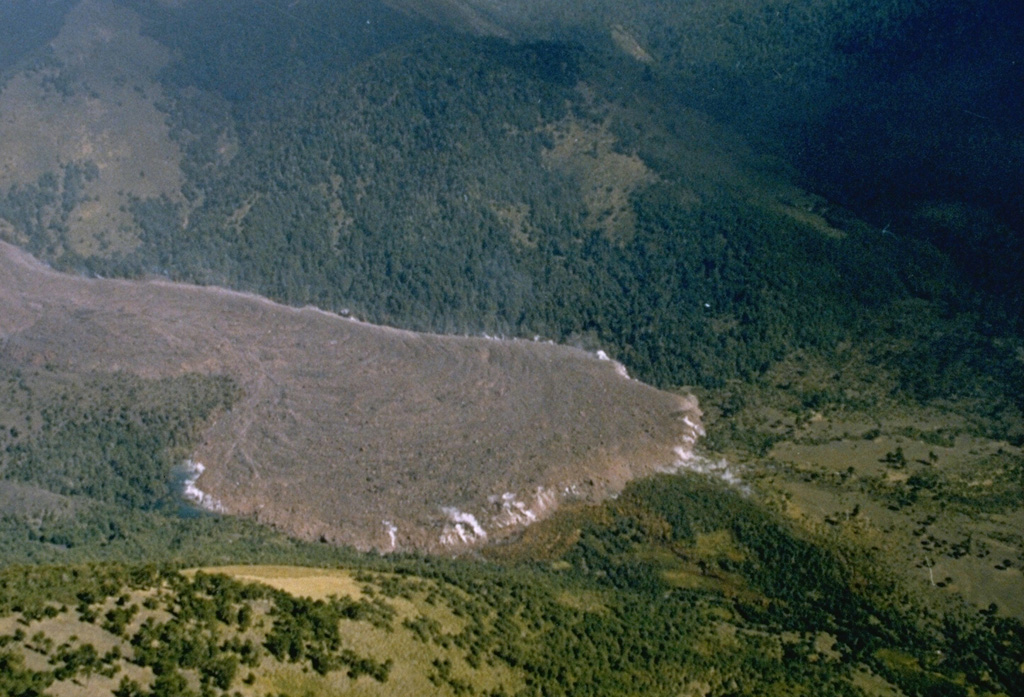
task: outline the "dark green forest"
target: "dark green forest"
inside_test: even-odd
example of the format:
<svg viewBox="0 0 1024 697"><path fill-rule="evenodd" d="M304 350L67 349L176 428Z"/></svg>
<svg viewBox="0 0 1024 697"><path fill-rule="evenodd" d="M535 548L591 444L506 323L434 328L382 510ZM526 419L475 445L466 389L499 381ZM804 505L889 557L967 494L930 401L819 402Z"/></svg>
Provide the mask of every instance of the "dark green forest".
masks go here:
<svg viewBox="0 0 1024 697"><path fill-rule="evenodd" d="M181 482L174 475L176 466L191 452L204 424L219 410L228 408L237 395L237 387L228 379L192 375L152 381L125 374L70 375L55 367L9 367L4 365L0 405L0 491L7 502L1 521L0 550L5 564L33 560L50 562L92 559L140 559L174 550L186 550L193 544L202 550L204 538L216 537L223 528L225 541L252 534L250 544L257 545L267 537L252 526L240 526L191 510L181 499Z"/></svg>
<svg viewBox="0 0 1024 697"><path fill-rule="evenodd" d="M4 3L0 8L0 24L4 27L5 39L0 47L0 85L1 87L20 61L38 51L39 47L54 37L60 29L67 12L73 4L73 0L59 0L41 6L37 3L21 2Z"/></svg>
<svg viewBox="0 0 1024 697"><path fill-rule="evenodd" d="M901 373L914 395L925 399L984 389L993 399L1019 403L1022 368L1010 345L993 339L1020 336L1020 295L1009 281L1018 267L1006 262L1021 246L1004 224L981 213L973 232L994 241L976 254L998 261L995 276L964 265L960 251L967 241L945 242L936 235L898 234L862 222L848 210L831 205L821 212L842 236L831 236L759 202L740 184L724 185L680 164L687 145L662 135L680 127L672 111L680 97L663 74L612 52L604 42L524 42L444 34L371 4L345 15L318 3L288 17L269 3L254 11L229 2L187 13L140 1L146 30L180 56L161 73L172 135L184 151L185 200L137 199L130 207L143 242L126 256L79 258L60 242L80 179L96 175L87 163L70 164L60 178L46 176L33 186L11 189L0 201L0 212L28 237L30 248L66 268L106 275L158 275L249 290L289 303L349 311L369 321L429 331L549 338L609 350L639 378L660 386L719 387L731 379L750 381L795 349L826 353L839 341L883 338L897 320L929 325L927 346L896 352L880 346L878 360ZM621 240L588 226L580 178L544 161L552 145L550 126L568 120L612 129L619 152L638 155L659 179L632 192L634 230ZM513 234L497 212L515 205L525 212L526 236ZM627 116L630 104L653 105L662 93L671 95L641 121ZM225 137L237 138L237 156L221 163L216 145ZM918 377L922 357L935 367L940 383ZM940 311L906 315L921 300ZM599 95L587 99L577 87L583 82Z"/></svg>
<svg viewBox="0 0 1024 697"><path fill-rule="evenodd" d="M597 36L519 42L454 34L373 3L303 5L293 10L276 3L219 3L182 10L140 0L129 4L144 17L143 31L175 52L160 76L171 134L183 151L184 200L135 199L130 207L142 243L132 252L79 258L66 243L69 213L81 199L82 186L98 175L94 164L78 161L0 196L0 212L27 241L29 249L70 270L121 276L156 275L250 290L293 305L311 304L417 330L546 338L606 349L641 379L659 386L719 387L729 380L755 381L772 364L798 348L827 354L838 341L885 338L897 321L929 325L924 350L879 347L878 361L902 373L914 396L925 399L984 389L994 400L1019 402L1022 368L1015 356L1022 320L1016 259L1021 247L1009 216L977 206L922 233L922 217L899 210L900 235L862 204L869 225L850 210L829 203L818 211L840 235L828 235L758 200L743 182L710 178L685 164L688 148L677 109L698 107L717 112L681 87L728 95L749 93L760 77L725 91L728 76L692 75L680 67L694 47L676 37L651 44L664 63L655 70L623 55ZM917 26L848 9L797 19L826 33L819 37L785 38L787 23L738 12L722 53L748 56L761 40L783 56L818 47L792 70L813 86L871 62L877 42ZM554 126L569 122L611 129L617 152L638 156L658 177L629 196L635 228L619 239L589 224L580 177L547 161ZM881 37L838 53L826 51L874 20ZM526 213L518 235L499 214L512 206ZM237 155L224 162L218 148L225 138L237 140ZM938 385L917 375L923 358L936 368ZM919 300L939 310L908 317ZM841 201L847 197L824 175L821 183ZM649 22L667 11L655 3ZM967 12L959 25L973 27Z"/></svg>

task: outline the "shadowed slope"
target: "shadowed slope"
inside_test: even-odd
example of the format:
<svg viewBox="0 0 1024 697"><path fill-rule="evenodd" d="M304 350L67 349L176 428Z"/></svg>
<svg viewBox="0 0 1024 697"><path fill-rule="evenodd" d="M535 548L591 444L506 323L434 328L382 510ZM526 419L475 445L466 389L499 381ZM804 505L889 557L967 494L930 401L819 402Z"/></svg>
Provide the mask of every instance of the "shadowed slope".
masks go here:
<svg viewBox="0 0 1024 697"><path fill-rule="evenodd" d="M549 344L428 335L368 325L311 308L295 309L232 291L167 283L74 278L54 272L12 246L0 245L0 338L4 355L22 361L37 360L71 371L126 371L153 378L190 372L232 375L244 389L243 399L211 425L193 459L206 467L197 483L206 503L230 513L249 514L300 536L381 549L414 548L432 551L476 545L526 525L566 498L593 500L618 492L629 479L675 465L701 431L696 403L625 378L620 365L575 349Z"/></svg>

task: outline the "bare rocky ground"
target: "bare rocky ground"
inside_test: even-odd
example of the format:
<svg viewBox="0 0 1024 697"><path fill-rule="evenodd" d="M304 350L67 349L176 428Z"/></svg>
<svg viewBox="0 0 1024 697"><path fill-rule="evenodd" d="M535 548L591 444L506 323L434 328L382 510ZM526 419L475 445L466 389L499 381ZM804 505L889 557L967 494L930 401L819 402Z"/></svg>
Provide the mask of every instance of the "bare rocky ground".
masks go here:
<svg viewBox="0 0 1024 697"><path fill-rule="evenodd" d="M664 392L625 377L620 365L577 349L543 343L429 335L369 325L312 308L294 309L238 292L157 281L143 282L78 278L55 272L12 245L0 244L0 342L6 355L71 371L125 371L149 378L190 372L231 375L245 393L230 411L214 418L192 458L206 467L197 483L208 505L255 518L301 537L382 550L457 551L507 536L568 500L595 501L616 493L632 478L678 466L702 431L697 400Z"/></svg>

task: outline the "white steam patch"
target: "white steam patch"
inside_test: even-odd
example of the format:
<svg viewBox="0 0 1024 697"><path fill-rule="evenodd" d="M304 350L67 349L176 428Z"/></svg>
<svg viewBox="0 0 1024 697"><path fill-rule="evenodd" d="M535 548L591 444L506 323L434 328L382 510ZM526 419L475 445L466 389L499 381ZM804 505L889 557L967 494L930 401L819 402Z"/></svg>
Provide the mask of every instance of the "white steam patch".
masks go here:
<svg viewBox="0 0 1024 697"><path fill-rule="evenodd" d="M384 520L382 523L389 538L390 544L390 548L392 551L396 549L397 545L397 536L398 528L389 520Z"/></svg>
<svg viewBox="0 0 1024 697"><path fill-rule="evenodd" d="M596 353L596 357L602 361L609 361L613 363L616 373L626 379L631 379L626 368L622 363L613 360L608 356L606 352L602 350L598 350Z"/></svg>
<svg viewBox="0 0 1024 697"><path fill-rule="evenodd" d="M450 521L444 528L440 537L440 542L446 546L469 545L486 541L488 535L475 516L451 507L447 507L442 509Z"/></svg>
<svg viewBox="0 0 1024 697"><path fill-rule="evenodd" d="M536 514L528 508L526 503L517 499L513 493L507 492L499 496L492 496L488 499L490 503L500 505L500 511L495 517L493 522L500 527L506 527L516 525L526 525L536 520Z"/></svg>
<svg viewBox="0 0 1024 697"><path fill-rule="evenodd" d="M205 470L205 466L202 463L188 460L185 464L187 475L183 483L183 496L204 509L215 512L224 512L224 506L220 501L209 494L200 490L196 485L197 481Z"/></svg>
<svg viewBox="0 0 1024 697"><path fill-rule="evenodd" d="M488 541L488 528L493 534L524 528L540 520L562 500L588 498L586 486L578 482L570 482L551 487L538 486L532 495L506 491L488 497L488 506L481 516L483 523L476 516L453 507L441 508L447 519L439 538L441 544L447 547L462 548L474 546ZM746 494L750 493L749 487L743 482L736 469L723 459L714 461L692 452L698 439L705 435L705 430L700 421L697 411L681 414L681 422L685 425L673 450L676 459L658 471L669 473L692 472L716 478ZM395 549L395 528L389 521L383 523ZM601 361L612 361L604 351L598 351L595 356ZM621 375L629 379L624 367L612 360Z"/></svg>
<svg viewBox="0 0 1024 697"><path fill-rule="evenodd" d="M558 495L555 490L542 487L538 487L529 504L517 498L515 494L509 492L489 497L489 502L499 508L491 522L499 528L504 528L529 525L539 519L543 513L557 503Z"/></svg>
<svg viewBox="0 0 1024 697"><path fill-rule="evenodd" d="M751 494L749 486L745 484L735 469L723 458L715 461L698 455L680 446L674 449L677 458L672 467L666 468L668 472L675 473L686 471L693 472L707 476L717 478L729 485L735 487L745 494Z"/></svg>

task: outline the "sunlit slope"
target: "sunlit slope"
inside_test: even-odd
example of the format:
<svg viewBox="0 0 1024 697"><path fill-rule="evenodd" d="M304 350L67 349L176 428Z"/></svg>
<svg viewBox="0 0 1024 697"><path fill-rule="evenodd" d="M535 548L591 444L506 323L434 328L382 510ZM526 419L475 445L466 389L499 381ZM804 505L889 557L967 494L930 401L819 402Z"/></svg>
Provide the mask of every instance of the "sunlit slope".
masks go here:
<svg viewBox="0 0 1024 697"><path fill-rule="evenodd" d="M13 247L4 246L0 268L0 316L5 354L20 362L39 361L67 371L122 371L152 378L192 372L230 375L245 395L213 423L192 458L208 468L198 482L208 505L251 515L304 537L319 537L360 547L433 549L477 544L537 519L564 498L591 500L616 492L631 478L673 465L700 432L697 403L626 378L618 365L582 351L544 343L435 336L372 326L309 308L299 310L225 290L155 282L146 283L69 277L48 269Z"/></svg>
<svg viewBox="0 0 1024 697"><path fill-rule="evenodd" d="M733 490L687 474L652 478L629 484L618 499L596 506L560 511L531 529L521 543L489 549L504 562L368 555L331 568L256 565L204 567L186 572L154 565L40 566L0 571L0 690L21 695L31 685L50 694L113 694L370 695L663 695L696 694L771 695L1016 694L1024 642L1020 622L969 611L955 599L926 598L891 575L889 559L861 542L800 528ZM517 566L510 559L524 555L535 560Z"/></svg>

